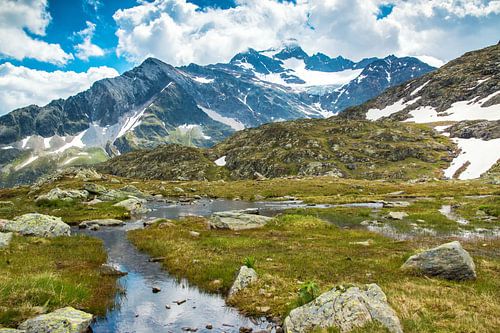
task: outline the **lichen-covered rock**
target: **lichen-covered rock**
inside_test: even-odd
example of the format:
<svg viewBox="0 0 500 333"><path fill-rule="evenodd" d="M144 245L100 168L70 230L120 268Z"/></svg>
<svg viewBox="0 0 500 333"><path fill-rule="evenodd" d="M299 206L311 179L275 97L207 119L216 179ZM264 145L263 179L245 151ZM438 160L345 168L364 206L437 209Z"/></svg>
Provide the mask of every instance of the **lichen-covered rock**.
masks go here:
<svg viewBox="0 0 500 333"><path fill-rule="evenodd" d="M241 267L237 276L229 292L229 297L230 297L241 290L247 287L251 284L257 281L258 277L256 271L253 269L246 266L241 266Z"/></svg>
<svg viewBox="0 0 500 333"><path fill-rule="evenodd" d="M13 235L11 232L5 233L0 232L0 249L7 247L10 243L12 239L12 235Z"/></svg>
<svg viewBox="0 0 500 333"><path fill-rule="evenodd" d="M71 307L67 307L65 308L59 309L51 313L41 315L23 322L19 327L19 329L24 330L28 333L81 333L86 332L92 320L93 315L75 309Z"/></svg>
<svg viewBox="0 0 500 333"><path fill-rule="evenodd" d="M0 328L0 333L26 333L26 331L22 330L15 329L9 328Z"/></svg>
<svg viewBox="0 0 500 333"><path fill-rule="evenodd" d="M84 190L88 191L91 194L100 195L106 193L108 190L105 186L93 183L88 183L84 184Z"/></svg>
<svg viewBox="0 0 500 333"><path fill-rule="evenodd" d="M135 198L131 198L121 201L114 205L114 206L119 207L123 207L128 210L131 214L143 214L151 211L143 205L147 202L145 200L137 198L133 197Z"/></svg>
<svg viewBox="0 0 500 333"><path fill-rule="evenodd" d="M286 333L301 333L310 331L316 328L327 328L334 327L338 329L342 332L348 332L358 327L361 327L372 321L377 321L393 333L402 333L403 331L398 318L395 312L388 303L385 295L378 285L374 284L369 284L362 288L358 287L351 287L347 289L335 288L321 295L313 301L291 311L284 321L284 329Z"/></svg>
<svg viewBox="0 0 500 333"><path fill-rule="evenodd" d="M107 227L116 226L120 226L124 225L124 222L120 220L114 219L98 219L96 220L89 220L81 222L79 225L80 228L86 228L93 225L105 226Z"/></svg>
<svg viewBox="0 0 500 333"><path fill-rule="evenodd" d="M85 181L94 180L99 180L103 178L103 176L99 173L93 169L81 168L83 169L78 170L75 175L75 178L78 179Z"/></svg>
<svg viewBox="0 0 500 333"><path fill-rule="evenodd" d="M472 258L467 251L464 250L458 241L453 241L425 251L412 256L403 264L402 269L430 276L434 276L456 281L476 279L475 265Z"/></svg>
<svg viewBox="0 0 500 333"><path fill-rule="evenodd" d="M63 222L61 218L37 213L30 213L17 217L10 221L3 223L2 231L15 232L27 236L47 237L70 236L70 226Z"/></svg>
<svg viewBox="0 0 500 333"><path fill-rule="evenodd" d="M408 217L408 214L405 212L389 212L388 217L395 220L402 220L406 217Z"/></svg>
<svg viewBox="0 0 500 333"><path fill-rule="evenodd" d="M80 200L84 200L88 198L89 192L85 190L62 190L57 187L44 194L40 195L35 201L38 203L44 201L62 200L65 201Z"/></svg>
<svg viewBox="0 0 500 333"><path fill-rule="evenodd" d="M248 212L244 211L226 211L224 212L218 212L213 214L209 221L209 227L212 229L220 229L241 230L252 229L262 227L272 219L272 218L264 216L258 215L251 211Z"/></svg>

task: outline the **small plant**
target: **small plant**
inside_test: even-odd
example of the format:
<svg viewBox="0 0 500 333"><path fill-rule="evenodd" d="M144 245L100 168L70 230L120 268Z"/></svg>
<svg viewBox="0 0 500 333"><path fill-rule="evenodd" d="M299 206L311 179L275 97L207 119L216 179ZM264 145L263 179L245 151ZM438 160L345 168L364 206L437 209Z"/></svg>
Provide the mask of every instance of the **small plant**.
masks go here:
<svg viewBox="0 0 500 333"><path fill-rule="evenodd" d="M311 281L304 283L299 290L299 297L298 304L303 305L310 302L316 298L318 296L319 292L319 287L315 282Z"/></svg>
<svg viewBox="0 0 500 333"><path fill-rule="evenodd" d="M251 256L249 257L245 257L243 261L243 263L246 267L250 268L255 269L255 265L256 261L255 257Z"/></svg>

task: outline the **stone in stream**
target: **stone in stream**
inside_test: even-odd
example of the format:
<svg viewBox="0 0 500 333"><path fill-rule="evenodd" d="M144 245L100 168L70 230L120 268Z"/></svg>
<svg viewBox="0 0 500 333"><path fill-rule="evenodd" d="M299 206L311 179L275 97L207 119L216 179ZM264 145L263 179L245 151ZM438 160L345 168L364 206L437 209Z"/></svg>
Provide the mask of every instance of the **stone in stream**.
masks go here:
<svg viewBox="0 0 500 333"><path fill-rule="evenodd" d="M62 190L57 187L44 194L38 196L35 202L38 203L45 201L63 200L64 201L82 200L86 200L89 195L89 192L85 190Z"/></svg>
<svg viewBox="0 0 500 333"><path fill-rule="evenodd" d="M71 307L66 307L47 314L44 314L31 319L29 319L22 323L18 328L27 332L25 333L81 333L87 331L92 320L93 315L75 309Z"/></svg>
<svg viewBox="0 0 500 333"><path fill-rule="evenodd" d="M209 227L212 229L222 229L239 230L252 229L262 227L269 222L272 218L256 214L254 210L247 211L245 210L237 210L233 211L229 211L221 212L214 213L211 217L209 221Z"/></svg>
<svg viewBox="0 0 500 333"><path fill-rule="evenodd" d="M375 321L380 323L392 333L402 333L403 331L399 320L395 312L387 302L386 296L379 286L375 284L369 284L362 287L351 287L347 289L335 288L321 295L311 302L306 304L291 311L284 321L284 331L288 333L299 333L311 331L317 328L325 328L334 327L340 330L340 332L348 332L358 327L361 327L370 322Z"/></svg>
<svg viewBox="0 0 500 333"><path fill-rule="evenodd" d="M97 219L95 220L90 220L84 221L79 224L79 228L83 229L93 225L105 226L106 227L116 226L120 226L124 225L124 222L120 220L114 219Z"/></svg>
<svg viewBox="0 0 500 333"><path fill-rule="evenodd" d="M407 207L411 205L412 204L408 201L381 201L380 203L382 204L384 208L392 208L403 207Z"/></svg>
<svg viewBox="0 0 500 333"><path fill-rule="evenodd" d="M153 293L157 293L161 292L161 289L158 287L152 287L152 291Z"/></svg>
<svg viewBox="0 0 500 333"><path fill-rule="evenodd" d="M440 277L445 279L458 281L476 279L475 265L472 258L467 251L464 250L458 241L453 241L425 251L412 256L403 264L402 269L408 271L426 275Z"/></svg>
<svg viewBox="0 0 500 333"><path fill-rule="evenodd" d="M8 247L12 239L13 234L11 232L5 233L1 233L0 231L0 249L7 247Z"/></svg>
<svg viewBox="0 0 500 333"><path fill-rule="evenodd" d="M37 213L30 213L19 216L10 221L3 221L0 225L1 230L0 231L15 232L25 236L49 237L70 236L70 226L63 222L61 218Z"/></svg>
<svg viewBox="0 0 500 333"><path fill-rule="evenodd" d="M246 266L241 266L238 274L229 292L229 297L233 296L235 294L243 289L247 287L251 284L257 281L258 277L256 271L253 269Z"/></svg>
<svg viewBox="0 0 500 333"><path fill-rule="evenodd" d="M141 199L133 197L119 202L113 205L117 207L122 207L129 211L132 214L142 214L151 211L143 205L147 202L143 199Z"/></svg>

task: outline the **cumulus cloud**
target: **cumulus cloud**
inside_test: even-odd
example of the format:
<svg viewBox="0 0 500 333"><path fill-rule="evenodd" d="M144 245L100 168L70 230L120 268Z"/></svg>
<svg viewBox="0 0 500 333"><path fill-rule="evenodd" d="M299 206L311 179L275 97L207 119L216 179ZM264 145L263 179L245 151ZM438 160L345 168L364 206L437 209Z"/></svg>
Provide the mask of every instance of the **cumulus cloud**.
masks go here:
<svg viewBox="0 0 500 333"><path fill-rule="evenodd" d="M114 16L118 29L116 33L119 39L117 53L137 62L148 56L154 56L175 65L181 65L193 62L205 64L229 60L236 53L249 48L264 49L278 46L283 40L294 39L308 52L322 52L332 55L341 54L356 60L367 56L384 56L389 54L423 56L435 61L452 59L467 51L497 42L500 11L500 1L474 0L463 1L455 0L300 0L293 2L269 0L237 0L238 7L228 9L212 8L201 10L195 5L184 0L157 0L150 2L142 1L135 7L117 11ZM381 5L391 2L394 6L392 13L383 19L377 19Z"/></svg>
<svg viewBox="0 0 500 333"><path fill-rule="evenodd" d="M107 67L95 67L89 68L87 72L78 73L71 71L59 71L49 72L36 70L21 66L16 66L8 62L0 65L0 115L4 114L16 108L22 107L27 105L34 104L42 106L54 99L65 98L87 89L96 81L105 78L114 77L120 74L115 69Z"/></svg>
<svg viewBox="0 0 500 333"><path fill-rule="evenodd" d="M102 56L106 53L102 48L92 43L92 38L93 38L96 26L95 24L89 21L86 21L87 28L83 29L75 34L81 38L82 38L82 42L76 45L75 44L76 57L84 61L88 61L90 57L95 57Z"/></svg>
<svg viewBox="0 0 500 333"><path fill-rule="evenodd" d="M48 43L33 37L26 32L27 31L36 36L45 36L45 30L51 19L50 15L47 11L47 0L0 0L0 57L22 60L26 58L30 58L59 65L64 65L74 57L70 54L66 53L59 44Z"/></svg>

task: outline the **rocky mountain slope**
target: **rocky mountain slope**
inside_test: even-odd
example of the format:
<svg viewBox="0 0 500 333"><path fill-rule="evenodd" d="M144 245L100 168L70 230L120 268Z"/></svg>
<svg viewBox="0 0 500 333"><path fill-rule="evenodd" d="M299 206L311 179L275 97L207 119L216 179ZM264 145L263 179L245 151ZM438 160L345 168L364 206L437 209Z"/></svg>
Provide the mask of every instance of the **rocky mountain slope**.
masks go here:
<svg viewBox="0 0 500 333"><path fill-rule="evenodd" d="M346 110L341 116L345 118L377 120L387 118L404 122L431 123L444 135L451 136L461 152L445 172L446 177L464 179L477 178L490 169L500 158L500 43L483 49L467 53L435 71L396 87L390 89L366 103Z"/></svg>
<svg viewBox="0 0 500 333"><path fill-rule="evenodd" d="M236 131L272 122L302 118L325 118L346 107L363 101L401 80L420 75L433 69L415 59L389 57L394 66L388 66L387 60L368 59L355 63L342 57L332 58L322 54L309 56L298 47L287 47L281 50L258 52L253 50L237 55L230 63L201 66L193 64L183 67L175 68L156 59L147 59L139 66L115 78L98 81L89 89L65 100L56 100L43 107L33 105L18 109L0 118L0 185L30 182L35 175L47 170L73 165L77 162L93 163L94 148L99 148L109 157L137 149L150 148L167 143L204 147L212 146ZM345 92L341 94L336 91L345 85ZM386 80L396 76L399 80ZM379 65L385 69L375 70ZM276 77L286 77L285 81Z"/></svg>
<svg viewBox="0 0 500 333"><path fill-rule="evenodd" d="M449 139L423 125L401 124L397 122L375 122L332 118L330 119L300 120L267 124L260 127L241 131L211 149L190 150L190 155L179 151L180 147L170 145L162 146L148 152L133 152L109 160L98 167L100 171L128 177L164 179L217 179L227 177L234 179L246 179L256 177L310 176L325 175L336 177L372 179L410 179L440 177L444 168L449 164L454 154L454 146Z"/></svg>

